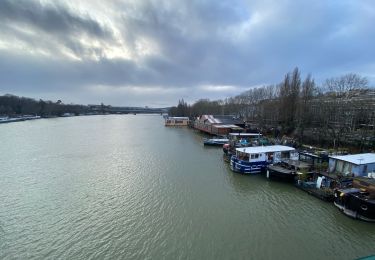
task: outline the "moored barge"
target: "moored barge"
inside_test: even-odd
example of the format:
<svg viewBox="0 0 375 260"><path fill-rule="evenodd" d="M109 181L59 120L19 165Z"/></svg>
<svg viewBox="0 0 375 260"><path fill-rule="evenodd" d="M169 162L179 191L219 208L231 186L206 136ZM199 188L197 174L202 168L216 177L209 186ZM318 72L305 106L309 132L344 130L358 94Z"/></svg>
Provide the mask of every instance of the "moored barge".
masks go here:
<svg viewBox="0 0 375 260"><path fill-rule="evenodd" d="M287 160L283 160L280 162L275 164L271 164L267 166L267 178L283 181L291 182L295 182L296 179L298 174L303 174L303 172L306 172L310 170L310 165L306 163L297 160L285 159Z"/></svg>
<svg viewBox="0 0 375 260"><path fill-rule="evenodd" d="M339 189L335 191L335 196L334 205L337 207L346 215L353 218L371 222L375 222L375 179L365 177L353 178L353 188L345 189Z"/></svg>
<svg viewBox="0 0 375 260"><path fill-rule="evenodd" d="M235 172L246 174L254 174L259 173L265 170L268 164L277 163L284 159L290 158L291 152L295 151L295 148L286 146L278 145L272 145L270 146L260 146L241 148L236 148L236 153L231 156L230 165L231 170Z"/></svg>

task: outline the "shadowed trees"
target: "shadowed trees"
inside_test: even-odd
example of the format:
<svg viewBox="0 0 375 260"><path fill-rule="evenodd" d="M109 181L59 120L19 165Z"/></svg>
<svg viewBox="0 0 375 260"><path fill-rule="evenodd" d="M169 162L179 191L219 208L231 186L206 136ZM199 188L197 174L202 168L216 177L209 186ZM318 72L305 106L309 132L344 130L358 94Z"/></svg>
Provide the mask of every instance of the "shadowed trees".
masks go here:
<svg viewBox="0 0 375 260"><path fill-rule="evenodd" d="M13 95L7 94L0 97L0 115L16 116L19 115L39 115L43 117L50 116L60 116L65 113L71 113L78 114L88 112L89 108L87 106L71 104L63 104L60 99L56 102L49 101L45 101L41 99L38 101L30 98L20 97Z"/></svg>

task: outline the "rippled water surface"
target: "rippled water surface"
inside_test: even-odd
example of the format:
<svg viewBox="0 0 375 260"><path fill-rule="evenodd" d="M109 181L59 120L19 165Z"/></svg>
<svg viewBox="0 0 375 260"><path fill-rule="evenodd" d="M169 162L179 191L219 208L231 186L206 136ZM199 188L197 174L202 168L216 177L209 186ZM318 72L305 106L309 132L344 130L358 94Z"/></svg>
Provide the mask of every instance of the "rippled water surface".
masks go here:
<svg viewBox="0 0 375 260"><path fill-rule="evenodd" d="M110 115L39 120L0 125L0 259L225 259L350 259L375 253L375 225L353 220L341 214L333 205L314 198L288 184L268 181L264 176L245 176L232 173L222 159L221 148L205 148L202 144L202 135L190 129L164 127L162 117L158 115Z"/></svg>

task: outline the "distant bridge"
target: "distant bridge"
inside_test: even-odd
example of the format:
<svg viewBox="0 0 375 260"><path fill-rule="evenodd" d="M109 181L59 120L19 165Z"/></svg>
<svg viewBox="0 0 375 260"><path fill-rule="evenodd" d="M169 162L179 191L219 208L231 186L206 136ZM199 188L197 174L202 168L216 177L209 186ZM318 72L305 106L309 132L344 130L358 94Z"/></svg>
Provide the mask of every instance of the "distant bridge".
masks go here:
<svg viewBox="0 0 375 260"><path fill-rule="evenodd" d="M169 108L158 108L138 107L118 107L99 105L89 105L91 111L100 113L121 114L159 114L168 113Z"/></svg>

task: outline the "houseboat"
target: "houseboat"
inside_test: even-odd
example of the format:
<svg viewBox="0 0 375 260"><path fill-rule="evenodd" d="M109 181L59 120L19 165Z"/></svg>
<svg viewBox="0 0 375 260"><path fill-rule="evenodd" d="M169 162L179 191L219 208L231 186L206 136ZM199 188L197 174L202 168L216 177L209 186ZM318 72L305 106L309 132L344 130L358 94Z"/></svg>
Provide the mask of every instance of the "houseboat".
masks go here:
<svg viewBox="0 0 375 260"><path fill-rule="evenodd" d="M303 176L316 172L320 172L322 169L326 170L328 166L328 155L324 155L323 153L319 154L312 153L304 150L297 153L293 153L293 160L288 159L276 164L270 165L268 167L267 177L280 180L294 182L299 179L300 180L307 179ZM316 182L317 177L313 178ZM305 185L301 186L305 188Z"/></svg>
<svg viewBox="0 0 375 260"><path fill-rule="evenodd" d="M187 126L189 123L189 118L187 117L165 117L165 126Z"/></svg>
<svg viewBox="0 0 375 260"><path fill-rule="evenodd" d="M310 174L310 178L312 180L311 174L315 172L319 172L323 167L325 171L328 166L328 156L324 156L317 154L305 151L299 151L301 152L291 154L291 159L283 160L281 162L269 165L267 168L267 177L271 179L279 180L284 181L294 182L299 179L305 179L303 175ZM314 179L316 181L317 176Z"/></svg>
<svg viewBox="0 0 375 260"><path fill-rule="evenodd" d="M304 151L299 151L299 161L305 162L306 163L310 165L312 169L319 171L323 169L326 170L328 167L329 158L328 156L328 152L324 151L320 151L316 152L317 151L312 151L302 150Z"/></svg>
<svg viewBox="0 0 375 260"><path fill-rule="evenodd" d="M259 173L265 170L268 164L277 163L284 159L290 158L290 153L296 150L295 148L286 146L278 145L274 145L270 146L260 146L241 148L236 148L236 152L231 158L230 163L230 167L232 171L246 174L252 174Z"/></svg>
<svg viewBox="0 0 375 260"><path fill-rule="evenodd" d="M364 153L360 154L349 155L337 156L329 156L329 172L336 172L344 176L353 176L351 177L367 176L368 173L375 172L375 153Z"/></svg>
<svg viewBox="0 0 375 260"><path fill-rule="evenodd" d="M335 191L335 195L334 204L337 207L346 215L353 218L371 222L375 222L375 179L367 177L358 177L353 179L353 187L346 189L339 189Z"/></svg>
<svg viewBox="0 0 375 260"><path fill-rule="evenodd" d="M231 132L242 132L245 125L243 121L231 115L202 115L194 120L194 125L192 126L196 129L209 134L222 136L223 135L227 135Z"/></svg>
<svg viewBox="0 0 375 260"><path fill-rule="evenodd" d="M311 170L311 166L308 164L304 162L297 160L295 160L296 155L295 154L291 154L291 158L294 157L293 159L289 159L283 160L279 163L271 164L267 166L267 178L272 179L283 181L291 182L295 182L296 179L299 174L303 174L304 172L308 172Z"/></svg>
<svg viewBox="0 0 375 260"><path fill-rule="evenodd" d="M335 171L329 171L328 164L328 154L324 152L320 152L318 153L306 151L299 152L299 161L302 161L310 165L309 171L301 171L298 176L297 174L296 187L307 192L307 193L324 201L333 202L334 198L334 193L336 189L344 189L352 185L352 176L345 176Z"/></svg>

